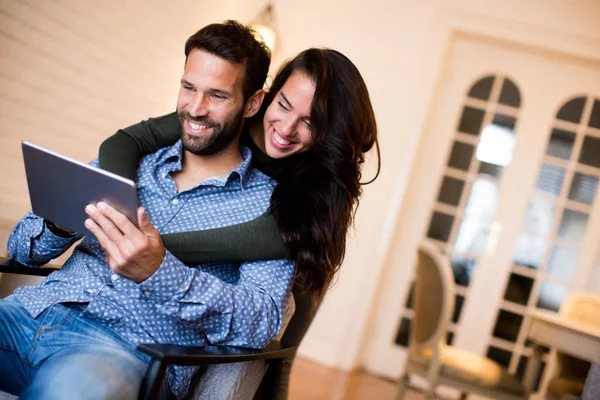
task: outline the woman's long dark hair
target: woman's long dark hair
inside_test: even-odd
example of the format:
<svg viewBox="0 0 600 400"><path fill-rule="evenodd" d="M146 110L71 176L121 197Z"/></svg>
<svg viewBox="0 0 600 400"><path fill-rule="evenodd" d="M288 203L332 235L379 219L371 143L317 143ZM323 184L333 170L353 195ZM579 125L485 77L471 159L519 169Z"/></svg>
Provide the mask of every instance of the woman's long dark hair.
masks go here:
<svg viewBox="0 0 600 400"><path fill-rule="evenodd" d="M352 224L361 193L361 167L365 160L364 154L375 145L379 154L376 122L367 87L358 70L348 58L335 50L311 48L302 52L282 66L273 81L258 117L262 116L291 74L297 71L306 75L312 79L316 86L310 117L313 145L308 151L288 157L282 169L274 176L279 182L271 198L271 210L277 221L284 240L296 262L296 274L295 281L305 292L312 293L315 299L320 299L331 283L344 258L347 232ZM378 168L380 163L378 153Z"/></svg>

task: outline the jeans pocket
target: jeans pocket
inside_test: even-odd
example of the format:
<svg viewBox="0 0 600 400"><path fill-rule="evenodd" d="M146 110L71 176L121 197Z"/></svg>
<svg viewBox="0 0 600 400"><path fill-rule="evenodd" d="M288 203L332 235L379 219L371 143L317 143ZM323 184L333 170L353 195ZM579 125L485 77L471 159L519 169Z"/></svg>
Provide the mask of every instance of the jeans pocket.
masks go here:
<svg viewBox="0 0 600 400"><path fill-rule="evenodd" d="M38 330L39 334L47 333L55 331L69 324L73 319L81 314L82 310L68 307L59 303L57 304L53 304L38 316L38 320L40 321L40 326Z"/></svg>

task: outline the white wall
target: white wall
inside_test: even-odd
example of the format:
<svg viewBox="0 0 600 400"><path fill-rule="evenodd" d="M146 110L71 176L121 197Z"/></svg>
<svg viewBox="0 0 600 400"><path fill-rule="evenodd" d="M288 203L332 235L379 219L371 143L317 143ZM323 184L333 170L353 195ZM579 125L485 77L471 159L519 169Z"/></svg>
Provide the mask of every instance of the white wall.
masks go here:
<svg viewBox="0 0 600 400"><path fill-rule="evenodd" d="M393 236L405 191L438 74L443 64L445 45L451 30L448 20L459 20L467 29L506 39L547 46L551 37L552 45L579 53L597 49L600 41L600 3L593 0L562 1L558 0L431 0L418 2L403 0L309 0L303 1L279 0L274 3L281 44L274 57L274 65L310 46L328 46L342 51L356 63L368 84L379 124L383 165L381 177L366 189L338 282L326 299L299 353L327 364L350 368L359 363L361 347L369 326L380 277L384 268L408 268L400 265L385 265L394 247ZM92 159L100 142L118 128L173 110L179 76L183 62L183 43L186 37L207 23L229 18L248 22L266 1L229 0L220 2L184 0L176 2L137 0L82 1L54 0L0 0L0 171L0 219L16 222L29 207L19 147L20 140L27 139L82 160ZM372 157L364 177L370 177L374 171ZM527 32L523 38L514 32Z"/></svg>
<svg viewBox="0 0 600 400"><path fill-rule="evenodd" d="M247 21L253 14L253 2L229 1L230 10L221 10L205 5L213 2L179 1L178 8L163 0L131 1L1 0L0 5L0 122L2 129L0 136L0 166L3 178L0 183L0 219L17 220L29 207L19 143L26 139L84 161L94 158L101 141L116 130L152 116L173 111L184 59L183 48L185 39L207 23L228 17Z"/></svg>

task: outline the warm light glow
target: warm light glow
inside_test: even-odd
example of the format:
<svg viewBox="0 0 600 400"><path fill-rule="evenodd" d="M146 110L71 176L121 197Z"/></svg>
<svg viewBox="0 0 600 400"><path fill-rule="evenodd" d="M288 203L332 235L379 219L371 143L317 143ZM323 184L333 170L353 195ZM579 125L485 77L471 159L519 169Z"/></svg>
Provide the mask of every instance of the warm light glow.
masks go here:
<svg viewBox="0 0 600 400"><path fill-rule="evenodd" d="M271 51L273 54L274 50L276 41L276 32L272 28L265 25L259 24L253 24L252 27L256 32L257 39L262 40L265 44Z"/></svg>

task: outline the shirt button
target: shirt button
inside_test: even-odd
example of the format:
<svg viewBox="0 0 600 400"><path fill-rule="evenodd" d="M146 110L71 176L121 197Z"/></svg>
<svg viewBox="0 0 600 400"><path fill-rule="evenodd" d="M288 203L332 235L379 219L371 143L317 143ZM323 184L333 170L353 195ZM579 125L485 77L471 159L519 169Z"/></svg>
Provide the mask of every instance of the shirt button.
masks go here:
<svg viewBox="0 0 600 400"><path fill-rule="evenodd" d="M145 291L143 292L144 296L149 297L151 295L151 291Z"/></svg>
<svg viewBox="0 0 600 400"><path fill-rule="evenodd" d="M116 274L114 274L110 277L112 281L115 281L120 277Z"/></svg>
<svg viewBox="0 0 600 400"><path fill-rule="evenodd" d="M173 199L172 202L173 205L177 205L179 202L179 200L177 199Z"/></svg>
<svg viewBox="0 0 600 400"><path fill-rule="evenodd" d="M91 289L88 289L85 291L89 294L93 294L95 292Z"/></svg>

